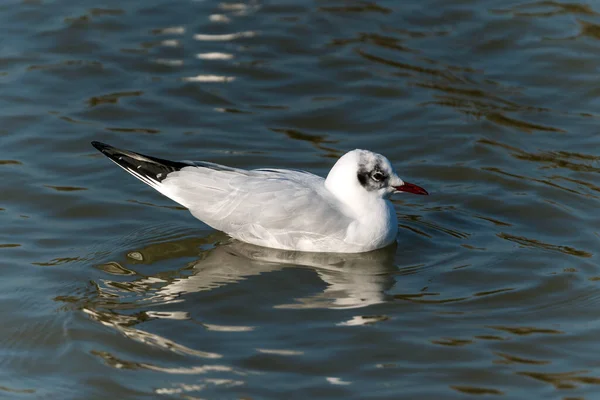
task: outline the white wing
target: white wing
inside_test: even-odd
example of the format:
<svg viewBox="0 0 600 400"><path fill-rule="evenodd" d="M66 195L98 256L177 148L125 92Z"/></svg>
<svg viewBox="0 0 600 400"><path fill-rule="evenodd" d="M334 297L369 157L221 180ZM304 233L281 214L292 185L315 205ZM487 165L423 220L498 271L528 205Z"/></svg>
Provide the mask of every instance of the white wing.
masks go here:
<svg viewBox="0 0 600 400"><path fill-rule="evenodd" d="M223 231L240 240L264 246L288 249L325 250L335 241L343 241L351 220L340 211L341 205L324 189L324 179L306 172L285 170L223 170L207 168L200 166L190 166L169 174L163 182L165 193L189 209L192 214L216 229Z"/></svg>
<svg viewBox="0 0 600 400"><path fill-rule="evenodd" d="M343 213L343 205L324 188L324 179L309 173L301 171L265 169L247 171L205 162L174 162L115 148L99 142L92 142L94 146L122 168L168 197L189 209L193 215L214 228L225 232L237 239L262 246L307 251L323 251L343 245L347 230L352 220Z"/></svg>

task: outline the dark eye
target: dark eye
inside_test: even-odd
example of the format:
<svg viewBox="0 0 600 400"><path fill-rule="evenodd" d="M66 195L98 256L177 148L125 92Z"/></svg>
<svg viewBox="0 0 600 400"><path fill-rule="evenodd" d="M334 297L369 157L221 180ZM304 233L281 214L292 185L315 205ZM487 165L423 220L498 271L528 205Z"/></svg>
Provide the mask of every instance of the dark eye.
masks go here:
<svg viewBox="0 0 600 400"><path fill-rule="evenodd" d="M385 176L382 172L376 171L371 176L371 177L374 181L378 182L382 181L385 177Z"/></svg>

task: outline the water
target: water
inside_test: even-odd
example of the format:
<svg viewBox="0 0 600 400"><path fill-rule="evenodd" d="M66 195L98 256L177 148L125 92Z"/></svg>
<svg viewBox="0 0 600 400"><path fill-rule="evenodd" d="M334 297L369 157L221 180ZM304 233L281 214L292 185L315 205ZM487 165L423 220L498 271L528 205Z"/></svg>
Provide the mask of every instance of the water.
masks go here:
<svg viewBox="0 0 600 400"><path fill-rule="evenodd" d="M600 166L598 124L600 9L596 3L477 1L336 1L240 2L148 0L144 2L8 0L0 5L1 46L0 51L0 313L0 398L96 399L115 398L339 399L442 399L489 398L595 399L600 391L599 337L600 273L598 269ZM207 160L243 168L282 167L305 169L323 175L344 151L360 147L383 153L395 164L401 176L428 189L431 196L399 196L394 200L401 225L398 245L369 255L321 255L278 252L237 243L201 223L167 199L124 173L90 146L93 139L165 158Z"/></svg>

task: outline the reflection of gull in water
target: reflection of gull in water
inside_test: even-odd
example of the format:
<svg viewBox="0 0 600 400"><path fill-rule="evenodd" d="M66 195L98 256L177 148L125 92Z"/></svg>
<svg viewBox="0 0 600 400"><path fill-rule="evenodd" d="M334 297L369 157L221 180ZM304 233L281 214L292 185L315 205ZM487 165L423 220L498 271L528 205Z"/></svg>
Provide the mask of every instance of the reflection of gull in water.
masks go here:
<svg viewBox="0 0 600 400"><path fill-rule="evenodd" d="M384 302L386 297L385 292L393 286L395 281L390 273L396 270L393 262L395 246L359 254L294 252L256 246L238 241L233 241L206 252L202 258L194 262L192 275L178 279L160 289L157 294L161 296L170 297L181 294L210 290L243 280L247 277L278 270L291 266L314 269L322 280L329 285L324 292L308 298L297 299L297 303L277 306L284 308L350 308L361 307Z"/></svg>
<svg viewBox="0 0 600 400"><path fill-rule="evenodd" d="M101 279L96 286L97 296L85 300L83 310L90 318L119 332L131 340L164 350L207 359L219 359L222 354L193 348L156 333L142 329L141 324L150 319L184 320L191 318L185 309L163 311L147 308L184 302L186 293L208 291L241 281L249 277L290 268L300 268L315 272L327 285L326 289L307 297L297 299L291 304L274 304L278 308L328 308L339 309L364 307L384 302L387 298L386 292L395 285L394 273L397 269L394 264L395 246L358 254L294 252L261 247L237 241L220 242L228 238L219 233L200 238L183 236L176 232L167 232L162 229L152 234L146 231L145 242L149 241L153 235L160 236L161 240L143 247L126 251L132 269L121 266L116 260L98 265L98 269L120 278L115 280ZM169 260L175 260L178 266L173 270L159 272L151 275L137 274L135 264L151 264L170 265ZM205 328L210 330L243 332L253 330L248 326L228 326L203 324ZM369 323L386 316L356 316L340 325L353 325ZM191 257L196 260L182 268L180 261ZM138 367L153 369L158 368L137 363ZM193 373L185 369L175 373ZM164 236L170 236L172 240L165 240ZM212 247L216 241L223 243Z"/></svg>

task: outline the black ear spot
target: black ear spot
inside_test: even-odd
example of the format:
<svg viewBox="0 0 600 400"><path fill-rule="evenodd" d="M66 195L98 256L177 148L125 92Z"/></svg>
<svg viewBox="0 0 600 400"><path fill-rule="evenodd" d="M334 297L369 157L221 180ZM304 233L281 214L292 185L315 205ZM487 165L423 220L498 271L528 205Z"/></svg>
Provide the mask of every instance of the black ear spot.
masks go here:
<svg viewBox="0 0 600 400"><path fill-rule="evenodd" d="M368 181L368 173L367 173L364 171L359 170L359 171L357 174L357 175L358 180L362 186L366 186Z"/></svg>

